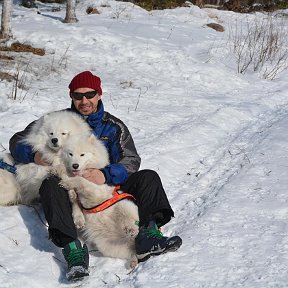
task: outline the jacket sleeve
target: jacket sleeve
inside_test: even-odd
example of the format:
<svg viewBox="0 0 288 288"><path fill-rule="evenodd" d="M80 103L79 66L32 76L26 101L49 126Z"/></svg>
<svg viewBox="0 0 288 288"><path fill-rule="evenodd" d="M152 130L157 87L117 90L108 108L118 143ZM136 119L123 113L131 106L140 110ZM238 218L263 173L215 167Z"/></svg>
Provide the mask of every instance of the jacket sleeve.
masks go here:
<svg viewBox="0 0 288 288"><path fill-rule="evenodd" d="M31 123L22 131L18 132L12 136L9 142L9 149L12 156L17 162L23 163L27 163L34 162L34 154L31 146L24 143L23 141L25 137L29 132L32 126L35 122L35 121Z"/></svg>
<svg viewBox="0 0 288 288"><path fill-rule="evenodd" d="M127 127L121 121L116 124L116 132L113 138L110 143L109 147L110 163L112 163L101 170L104 172L107 184L117 185L122 184L127 180L128 176L137 171L140 167L141 159L137 152L134 142L130 133Z"/></svg>

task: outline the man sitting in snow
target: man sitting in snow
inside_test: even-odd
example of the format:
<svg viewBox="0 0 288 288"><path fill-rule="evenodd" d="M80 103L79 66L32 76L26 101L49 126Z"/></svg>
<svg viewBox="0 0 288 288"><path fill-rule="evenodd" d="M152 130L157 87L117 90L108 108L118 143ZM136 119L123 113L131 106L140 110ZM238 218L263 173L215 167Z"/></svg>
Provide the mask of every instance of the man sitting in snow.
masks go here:
<svg viewBox="0 0 288 288"><path fill-rule="evenodd" d="M105 111L101 99L102 91L100 78L88 71L84 71L73 78L69 86L72 103L70 110L84 116L86 120L98 138L103 140L108 150L111 164L100 170L96 169L90 170L82 176L88 180L97 184L121 185L121 189L135 197L139 211L139 233L135 240L136 253L139 262L145 261L151 256L177 250L183 242L179 236L164 237L158 228L169 222L174 215L158 175L155 171L147 170L138 171L140 164L140 158L137 152L131 135L123 122ZM48 225L49 235L55 245L61 248L68 265L68 271L66 275L69 280L74 280L88 275L89 258L87 246L82 244L77 238L77 232L73 221L71 205L67 191L58 185L60 178L53 176L44 180L40 189L40 198ZM34 162L40 165L47 165L39 152L33 153L31 147L21 141L28 131L27 127L25 130L17 133L10 139L10 151L14 159L22 163Z"/></svg>

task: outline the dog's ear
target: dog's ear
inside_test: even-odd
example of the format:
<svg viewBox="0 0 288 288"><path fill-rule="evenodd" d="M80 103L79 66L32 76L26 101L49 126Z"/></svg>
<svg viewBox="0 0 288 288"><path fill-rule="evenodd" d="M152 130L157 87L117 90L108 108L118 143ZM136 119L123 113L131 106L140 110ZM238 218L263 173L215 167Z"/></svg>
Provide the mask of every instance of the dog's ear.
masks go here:
<svg viewBox="0 0 288 288"><path fill-rule="evenodd" d="M48 118L49 120L49 112L48 114L44 114L40 119L42 123L42 124L46 121L47 121Z"/></svg>
<svg viewBox="0 0 288 288"><path fill-rule="evenodd" d="M88 142L92 144L95 144L96 140L96 138L94 134L90 134L90 136L88 138Z"/></svg>

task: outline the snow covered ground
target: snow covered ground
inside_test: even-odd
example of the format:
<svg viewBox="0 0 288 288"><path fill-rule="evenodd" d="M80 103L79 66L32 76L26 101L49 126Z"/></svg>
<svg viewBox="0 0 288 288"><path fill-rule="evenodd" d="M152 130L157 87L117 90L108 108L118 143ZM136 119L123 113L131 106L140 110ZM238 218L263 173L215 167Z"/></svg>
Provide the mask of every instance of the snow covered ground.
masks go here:
<svg viewBox="0 0 288 288"><path fill-rule="evenodd" d="M17 100L11 100L13 82L0 81L0 144L7 150L10 137L47 111L57 110L70 106L67 86L76 73L89 69L101 77L104 94L102 98L107 111L122 119L130 129L142 160L141 168L155 169L160 175L175 213L175 218L163 228L165 235L179 234L183 239L183 245L177 252L159 256L139 265L131 274L125 267L125 261L101 257L97 252L91 251L91 276L82 283L68 283L65 279L65 265L61 251L47 239L47 227L39 220L44 218L40 206L30 207L22 206L0 207L0 287L172 287L287 287L288 273L288 231L287 158L288 94L287 69L273 81L264 80L250 71L244 75L237 74L235 59L229 49L229 31L238 20L252 21L257 16L260 20L263 14L245 15L195 7L149 12L131 4L113 1L82 0L78 5L76 12L79 22L75 24L65 24L60 21L65 15L65 11L51 12L51 6L39 4L40 15L35 10L14 6L12 25L15 40L46 49L45 57L26 54L20 56L21 62L12 67L1 61L1 71L15 73L18 68L26 89L17 91ZM218 22L226 28L224 33L217 32L204 25L211 22ZM90 5L95 5L101 14L86 15L85 9Z"/></svg>

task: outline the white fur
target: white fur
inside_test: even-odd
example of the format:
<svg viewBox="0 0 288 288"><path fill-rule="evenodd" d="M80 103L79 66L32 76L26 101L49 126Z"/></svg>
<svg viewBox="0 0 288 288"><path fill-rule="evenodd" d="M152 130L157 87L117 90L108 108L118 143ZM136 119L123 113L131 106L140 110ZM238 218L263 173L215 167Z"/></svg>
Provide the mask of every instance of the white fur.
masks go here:
<svg viewBox="0 0 288 288"><path fill-rule="evenodd" d="M4 196L0 204L4 205L21 203L24 204L30 204L38 198L39 193L39 189L43 181L49 174L53 166L58 165L60 160L59 155L63 145L71 136L79 135L79 137L86 137L91 134L91 130L88 124L76 114L68 111L56 111L43 116L33 125L29 133L22 142L31 145L34 152L40 151L44 157L52 166L43 166L33 163L16 165L17 169L16 174L16 182L13 174L10 173L7 186L10 185L9 190L5 188L0 187L0 195L3 193L4 189L9 196L5 201ZM4 181L0 173L0 182ZM4 169L1 173L3 174Z"/></svg>
<svg viewBox="0 0 288 288"><path fill-rule="evenodd" d="M58 153L62 147L69 137L77 135L81 135L86 136L92 133L90 128L88 124L81 118L77 114L67 111L56 111L43 116L32 126L31 130L23 142L32 146L34 152L41 152L47 161L54 165L59 164L59 160Z"/></svg>
<svg viewBox="0 0 288 288"><path fill-rule="evenodd" d="M6 170L0 169L0 205L12 205L18 203L19 199L20 191L20 187L15 178L15 175L10 172ZM0 156L0 158L7 163L14 166L14 162L10 154L6 153Z"/></svg>
<svg viewBox="0 0 288 288"><path fill-rule="evenodd" d="M139 230L136 223L139 219L137 206L132 201L125 199L120 201L101 212L93 213L86 212L85 210L81 211L77 203L77 196L82 205L87 208L95 206L112 197L114 187L105 184L99 185L93 183L80 176L70 177L65 177L62 173L62 180L60 184L69 191L70 200L72 201L73 216L75 224L78 228L83 228L84 236L88 242L95 244L100 252L105 256L127 259L130 261L130 267L134 268L138 262L135 250L135 238ZM77 172L79 176L83 170L89 168L102 168L108 164L108 155L104 146L96 137L92 135L85 141L75 138L65 144L61 153L66 170L66 175L71 175ZM77 171L74 168L78 166Z"/></svg>

